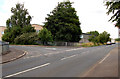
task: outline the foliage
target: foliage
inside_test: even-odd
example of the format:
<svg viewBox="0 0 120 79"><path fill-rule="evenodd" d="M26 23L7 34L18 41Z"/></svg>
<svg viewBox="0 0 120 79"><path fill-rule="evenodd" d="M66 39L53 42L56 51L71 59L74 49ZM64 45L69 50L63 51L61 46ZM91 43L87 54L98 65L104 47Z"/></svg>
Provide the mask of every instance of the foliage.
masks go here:
<svg viewBox="0 0 120 79"><path fill-rule="evenodd" d="M116 22L116 25L114 25L120 28L120 1L117 2L113 1L109 2L111 1L107 1L105 5L106 5L108 10L107 14L110 15L108 14L113 13L113 15L110 20L112 20L112 22Z"/></svg>
<svg viewBox="0 0 120 79"><path fill-rule="evenodd" d="M99 45L95 45L93 42L88 42L90 43L83 43L82 46L85 47L90 47L97 46Z"/></svg>
<svg viewBox="0 0 120 79"><path fill-rule="evenodd" d="M31 25L30 22L32 18L29 14L27 10L27 9L24 8L24 4L22 4L18 3L17 5L16 3L16 8L13 8L12 6L11 11L13 15L6 21L7 27L15 26L19 26L22 27Z"/></svg>
<svg viewBox="0 0 120 79"><path fill-rule="evenodd" d="M115 41L120 41L120 38L116 38Z"/></svg>
<svg viewBox="0 0 120 79"><path fill-rule="evenodd" d="M5 33L2 37L2 40L12 43L13 43L15 38L20 34L21 28L16 26L12 27L11 29L7 29L6 28Z"/></svg>
<svg viewBox="0 0 120 79"><path fill-rule="evenodd" d="M45 28L44 28L39 32L38 36L39 40L44 43L51 42L53 41L53 38L51 32L49 31Z"/></svg>
<svg viewBox="0 0 120 79"><path fill-rule="evenodd" d="M33 27L32 28L30 22L32 18L31 17L28 12L27 9L24 8L24 4L18 4L20 3L16 4L16 8L13 8L12 6L11 11L13 15L6 21L7 29L5 30L5 34L3 35L2 40L5 41L12 43L13 43L15 38L18 36L19 36L24 33L35 32L35 31Z"/></svg>
<svg viewBox="0 0 120 79"><path fill-rule="evenodd" d="M80 24L79 19L76 13L75 8L72 7L72 3L69 1L64 2L58 3L58 6L51 12L50 13L46 19L46 21L44 27L48 29L52 33L54 41L59 41L74 42L78 42L80 40L80 36L82 32L80 28Z"/></svg>
<svg viewBox="0 0 120 79"><path fill-rule="evenodd" d="M107 41L111 41L110 36L110 34L109 34L105 31L99 34L99 32L95 31L91 31L86 33L91 34L91 37L90 35L88 41L89 39L89 41L94 43L94 45L98 45L102 43L103 44L109 42Z"/></svg>
<svg viewBox="0 0 120 79"><path fill-rule="evenodd" d="M98 38L99 32L97 31L91 31L86 33L90 34L88 41L89 39L89 41L94 43L95 44L100 42L98 42Z"/></svg>
<svg viewBox="0 0 120 79"><path fill-rule="evenodd" d="M102 44L109 42L107 41L110 41L110 34L108 34L105 30L103 33L99 34L98 39L99 43L103 43Z"/></svg>
<svg viewBox="0 0 120 79"><path fill-rule="evenodd" d="M91 31L86 33L89 34L97 36L99 35L99 32L97 31Z"/></svg>
<svg viewBox="0 0 120 79"><path fill-rule="evenodd" d="M15 44L28 45L36 44L37 39L38 41L38 37L37 33L33 32L29 33L25 33L15 38L14 42Z"/></svg>

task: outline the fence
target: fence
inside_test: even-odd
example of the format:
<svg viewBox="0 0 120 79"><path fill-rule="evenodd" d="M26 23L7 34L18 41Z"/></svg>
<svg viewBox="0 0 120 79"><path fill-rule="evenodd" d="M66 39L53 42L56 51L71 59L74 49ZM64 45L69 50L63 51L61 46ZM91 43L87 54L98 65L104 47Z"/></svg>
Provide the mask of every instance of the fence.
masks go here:
<svg viewBox="0 0 120 79"><path fill-rule="evenodd" d="M78 46L79 45L80 47L81 43L77 42L44 42L44 43L40 41L37 41L38 44L46 45L55 46Z"/></svg>
<svg viewBox="0 0 120 79"><path fill-rule="evenodd" d="M5 54L9 51L9 42L1 42L0 40L0 55Z"/></svg>

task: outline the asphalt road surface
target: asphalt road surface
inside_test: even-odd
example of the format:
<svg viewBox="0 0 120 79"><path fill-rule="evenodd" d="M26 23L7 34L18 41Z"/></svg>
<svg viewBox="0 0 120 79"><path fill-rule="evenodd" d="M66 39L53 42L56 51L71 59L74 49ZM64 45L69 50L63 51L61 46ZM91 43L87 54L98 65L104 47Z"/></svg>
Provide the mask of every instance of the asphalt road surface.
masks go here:
<svg viewBox="0 0 120 79"><path fill-rule="evenodd" d="M11 62L3 64L2 67L3 74L1 75L5 78L10 77L80 77L86 73L91 67L101 60L114 48L118 46L117 44L112 44L114 45L106 45L94 47L82 48L84 47L79 48L75 47L49 47L31 46L11 46L9 47L14 48L26 51L28 52L27 55L21 58Z"/></svg>

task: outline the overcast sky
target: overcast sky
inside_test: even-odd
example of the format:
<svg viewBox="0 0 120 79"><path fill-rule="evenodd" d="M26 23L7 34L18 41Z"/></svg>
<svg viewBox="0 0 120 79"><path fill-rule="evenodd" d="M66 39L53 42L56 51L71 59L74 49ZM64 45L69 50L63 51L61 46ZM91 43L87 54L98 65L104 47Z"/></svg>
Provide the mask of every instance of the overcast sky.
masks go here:
<svg viewBox="0 0 120 79"><path fill-rule="evenodd" d="M117 38L118 36L118 29L115 27L114 26L115 23L108 22L108 20L109 20L111 16L109 16L106 14L107 10L106 11L106 6L104 6L103 0L71 0L69 1L74 2L73 6L76 10L79 17L80 23L81 21L81 28L83 33L96 30L101 33L101 32L106 31L111 34L112 39L113 38ZM43 22L45 22L45 17L47 17L47 13L48 14L57 6L58 2L66 1L64 0L0 0L0 26L4 26L6 25L6 21L11 15L11 7L15 7L15 4L19 2L20 3L24 3L26 10L27 8L29 13L32 17L33 15L33 18L31 22L33 24L38 24L43 25Z"/></svg>

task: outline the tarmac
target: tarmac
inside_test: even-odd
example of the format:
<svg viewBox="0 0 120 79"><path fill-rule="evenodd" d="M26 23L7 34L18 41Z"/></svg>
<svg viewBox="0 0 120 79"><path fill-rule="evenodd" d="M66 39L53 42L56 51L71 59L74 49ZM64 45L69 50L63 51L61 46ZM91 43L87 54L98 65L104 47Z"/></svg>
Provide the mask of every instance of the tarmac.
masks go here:
<svg viewBox="0 0 120 79"><path fill-rule="evenodd" d="M85 73L83 77L118 77L118 47L117 47L113 49L107 54L109 55L107 55L101 60L91 68L89 68L91 69L87 71L86 74ZM26 51L16 49L10 48L10 52L9 53L2 56L2 64L12 61L13 61L24 56L25 54L26 56Z"/></svg>
<svg viewBox="0 0 120 79"><path fill-rule="evenodd" d="M22 57L25 55L26 55L26 51L16 49L12 48L10 48L10 52L4 55L0 56L1 59L0 60L1 61L0 64L2 64L13 61Z"/></svg>
<svg viewBox="0 0 120 79"><path fill-rule="evenodd" d="M100 61L91 68L90 68L89 72L88 70L84 76L85 77L118 77L118 47L117 47L115 48L108 53L108 55L107 55Z"/></svg>
<svg viewBox="0 0 120 79"><path fill-rule="evenodd" d="M7 63L15 60L18 59L24 56L24 55L26 55L27 52L22 50L18 50L18 49L10 48L10 52L5 54L5 55L0 56L0 64L4 64L4 63ZM22 45L22 46L39 46L40 47L39 45ZM41 47L57 47L57 46L41 46ZM17 45L17 46L21 46L21 45ZM12 45L12 46L15 46L15 45ZM60 47L60 46L59 46Z"/></svg>

